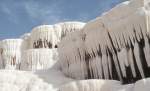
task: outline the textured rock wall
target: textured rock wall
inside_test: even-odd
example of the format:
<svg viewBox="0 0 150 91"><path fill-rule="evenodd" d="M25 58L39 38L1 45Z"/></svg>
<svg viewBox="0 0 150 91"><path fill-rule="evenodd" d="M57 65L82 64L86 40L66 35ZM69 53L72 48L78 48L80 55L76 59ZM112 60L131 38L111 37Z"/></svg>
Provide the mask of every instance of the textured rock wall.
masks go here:
<svg viewBox="0 0 150 91"><path fill-rule="evenodd" d="M59 49L58 48L60 55L60 62L63 73L67 76L69 76L73 78L84 79L110 79L119 80L123 83L131 83L136 81L150 76L150 44L149 29L150 23L149 17L150 1L148 0L130 0L132 1L127 1L120 4L115 7L108 12L105 13L95 19L88 22L81 31L81 32L76 35L74 34L69 36L65 39L61 41ZM72 47L68 49L70 50L65 50L69 44ZM79 74L74 74L77 73Z"/></svg>
<svg viewBox="0 0 150 91"><path fill-rule="evenodd" d="M63 22L65 23L60 23L53 25L43 25L35 27L31 32L32 33L27 33L21 36L20 38L16 39L6 39L1 41L0 46L0 63L1 61L0 66L3 69L13 69L32 70L46 69L50 68L58 59L58 55L57 50L58 44L63 37L64 37L71 32L78 31L82 29L85 24L86 23L76 22Z"/></svg>

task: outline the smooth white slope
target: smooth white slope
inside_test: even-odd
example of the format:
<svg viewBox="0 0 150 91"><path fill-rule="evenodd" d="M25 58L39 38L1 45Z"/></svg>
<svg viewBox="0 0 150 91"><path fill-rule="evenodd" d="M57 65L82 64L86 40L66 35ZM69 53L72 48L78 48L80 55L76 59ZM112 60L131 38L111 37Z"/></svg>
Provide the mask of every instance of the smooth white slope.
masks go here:
<svg viewBox="0 0 150 91"><path fill-rule="evenodd" d="M43 70L39 70L34 72L34 74L38 75L38 77L39 77L45 81L46 82L50 84L55 88L59 88L61 86L70 82L75 81L75 79L73 79L64 75L61 71L55 68L50 68L52 69Z"/></svg>
<svg viewBox="0 0 150 91"><path fill-rule="evenodd" d="M56 89L54 89L52 85L45 82L40 78L36 75L32 74L34 73L21 71L11 70L0 70L0 91L56 91Z"/></svg>
<svg viewBox="0 0 150 91"><path fill-rule="evenodd" d="M134 90L132 91L149 91L150 89L150 85L149 87L150 83L150 78L146 78L148 79L143 79L139 81L136 82L134 86Z"/></svg>
<svg viewBox="0 0 150 91"><path fill-rule="evenodd" d="M74 81L70 83L64 85L59 88L59 91L132 91L133 85L134 84L126 85L121 85L121 83L117 81L111 80L104 80L93 79L89 80L86 80Z"/></svg>
<svg viewBox="0 0 150 91"><path fill-rule="evenodd" d="M149 91L150 87L149 86L150 82L150 78L143 79L138 81L134 84L122 85L119 81L111 80L90 79L88 80L74 80L67 77L62 74L62 72L61 72L56 69L50 69L46 71L44 70L38 71L34 73L30 72L21 71L13 70L0 70L0 91Z"/></svg>

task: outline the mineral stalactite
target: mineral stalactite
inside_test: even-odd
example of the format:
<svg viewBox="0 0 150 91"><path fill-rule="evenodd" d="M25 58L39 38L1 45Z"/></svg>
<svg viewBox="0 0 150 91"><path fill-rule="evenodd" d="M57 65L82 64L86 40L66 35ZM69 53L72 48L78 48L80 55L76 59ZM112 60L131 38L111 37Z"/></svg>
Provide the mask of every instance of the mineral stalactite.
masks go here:
<svg viewBox="0 0 150 91"><path fill-rule="evenodd" d="M10 69L14 69L18 68L19 65L21 60L21 51L22 41L24 40L20 39L4 39L6 40L2 40L1 43L1 60L2 58L1 63L1 68Z"/></svg>
<svg viewBox="0 0 150 91"><path fill-rule="evenodd" d="M110 11L103 14L99 17L94 20L90 21L86 24L82 30L78 35L74 37L71 34L71 38L65 39L61 41L59 49L60 59L61 68L63 72L73 78L84 79L98 79L96 78L105 79L112 79L119 80L123 83L131 83L136 81L150 76L149 59L150 47L149 28L149 6L150 1L148 0L131 0L118 5L114 8L110 10ZM67 47L69 45L72 47L68 50L70 51L66 50L63 52ZM81 74L75 75L73 74L78 72ZM78 67L75 70L74 67ZM70 42L68 44L68 41L72 41ZM63 67L65 66L63 65L69 65L67 66ZM86 73L87 74L82 74L82 73ZM76 63L80 63L80 65L78 64ZM82 72L79 71L84 71Z"/></svg>

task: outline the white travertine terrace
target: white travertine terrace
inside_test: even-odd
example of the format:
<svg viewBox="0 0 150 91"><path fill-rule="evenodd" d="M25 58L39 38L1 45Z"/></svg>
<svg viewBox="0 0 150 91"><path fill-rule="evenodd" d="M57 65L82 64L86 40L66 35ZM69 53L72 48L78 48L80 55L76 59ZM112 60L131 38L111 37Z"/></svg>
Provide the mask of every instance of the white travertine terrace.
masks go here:
<svg viewBox="0 0 150 91"><path fill-rule="evenodd" d="M3 40L0 43L1 58L0 60L2 67L6 65L15 65L19 62L19 69L24 70L34 70L33 72L31 71L27 72L11 70L10 71L4 70L0 71L0 91L11 91L8 87L13 88L14 91L149 91L150 87L150 78L146 78L150 76L150 36L149 29L150 23L149 16L150 4L150 0L132 0L121 3L109 11L103 14L95 19L90 21L86 24L78 22L70 22L60 23L52 25L45 25L39 26L34 28L31 33L23 35L20 40L20 42L16 42L17 39ZM21 61L13 61L21 58Z"/></svg>
<svg viewBox="0 0 150 91"><path fill-rule="evenodd" d="M21 51L22 41L24 40L20 39L6 39L1 41L1 46L2 50L1 53L2 57L1 68L10 69L14 69L18 67L20 63L21 59Z"/></svg>
<svg viewBox="0 0 150 91"><path fill-rule="evenodd" d="M65 23L60 23L52 25L43 25L35 27L31 32L32 33L27 33L21 36L20 39L6 39L1 41L0 44L0 53L1 51L0 59L1 65L0 65L2 69L4 68L9 69L13 69L32 70L46 69L50 68L54 63L55 65L55 61L58 60L58 55L57 50L58 44L63 37L72 32L81 30L85 24L86 23L76 22L63 22Z"/></svg>
<svg viewBox="0 0 150 91"><path fill-rule="evenodd" d="M54 34L54 30L52 25L44 25L36 27L32 30L31 34L31 38L30 42L31 40L30 45L31 43L30 48L39 48L37 47L41 48L45 48L43 47L47 48L50 47L48 48L52 48L52 44L54 39L53 38L55 37L52 37L57 35ZM49 40L51 44L47 44L47 45L43 43L49 43ZM38 41L40 42L37 42Z"/></svg>
<svg viewBox="0 0 150 91"><path fill-rule="evenodd" d="M0 42L0 51L2 54L2 60L0 59L1 65L0 63L1 69L10 69L8 72L8 70L4 70L0 71L0 91L11 91L9 90L16 91L56 91L59 86L68 82L72 81L74 80L70 78L65 76L58 68L55 63L56 63L59 57L58 58L57 46L54 46L64 37L68 34L72 32L81 30L81 29L84 25L84 23L74 22L64 22L66 23L61 23L53 25L45 25L39 26L33 29L34 30L30 33L25 34L18 39L10 39L2 40L2 42ZM51 42L52 47L33 47L34 42L37 42L40 38L42 41L47 40ZM15 71L11 70L12 69L22 70L26 70L28 71L32 70L32 72ZM60 81L58 81L54 80L56 79ZM47 82L43 82L43 80L45 81ZM44 45L45 46L43 43L42 46ZM36 76L38 75L39 77Z"/></svg>
<svg viewBox="0 0 150 91"><path fill-rule="evenodd" d="M31 33L30 48L54 48L58 46L57 44L59 43L61 39L69 33L72 32L81 30L85 24L86 23L76 22L63 22L65 23L60 23L52 25L45 25L39 26L34 28Z"/></svg>

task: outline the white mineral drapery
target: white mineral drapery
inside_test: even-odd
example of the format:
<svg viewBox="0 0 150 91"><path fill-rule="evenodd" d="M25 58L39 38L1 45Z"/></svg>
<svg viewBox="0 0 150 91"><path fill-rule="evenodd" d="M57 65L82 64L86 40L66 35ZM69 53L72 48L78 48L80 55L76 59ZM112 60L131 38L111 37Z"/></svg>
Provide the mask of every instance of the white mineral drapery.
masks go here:
<svg viewBox="0 0 150 91"><path fill-rule="evenodd" d="M150 1L148 0L130 0L116 6L116 7L105 13L101 16L87 23L81 31L82 38L78 36L74 37L69 38L61 41L60 45L64 45L59 47L60 53L60 62L63 61L61 66L64 71L65 75L71 75L71 77L83 78L82 74L88 71L92 75L89 75L94 77L92 78L101 78L101 74L103 74L105 79L109 78L113 75L111 70L112 68L112 63L110 62L114 62L115 67L114 68L116 69L119 80L123 81L123 77L127 77L126 67L130 67L133 78L137 76L137 72L135 71L135 65L138 65L137 66L136 70L138 70L140 74L140 75L143 79L145 77L144 68L142 63L143 59L141 55L143 54L147 64L149 68L150 66L150 55L149 57L150 50L150 46L149 42L150 36L149 28L150 24L150 4L149 6ZM76 73L75 70L78 72L78 70L72 68L76 67L81 70L83 66L82 62L86 63L87 68L81 72L79 72L81 73L76 75L72 75L72 73ZM88 54L88 58L82 59L83 58L84 58L86 54ZM64 51L65 47L69 49ZM85 50L85 52L84 52L79 50ZM77 44L79 40L80 42L81 43ZM71 48L66 47L69 45ZM88 75L84 75L86 79L86 77ZM70 38L76 38L74 39L70 40L72 39ZM102 69L102 71L99 70ZM64 40L69 40L67 41ZM66 65L65 67L63 66ZM76 66L75 65L76 62Z"/></svg>
<svg viewBox="0 0 150 91"><path fill-rule="evenodd" d="M55 36L54 33L53 26L51 25L43 25L41 26L36 27L32 30L31 34L31 38L30 47L31 49L34 48L35 43L40 40L42 43L43 44L39 44L43 46L41 48L44 46L43 41L50 42L52 45L53 41L53 36ZM48 47L47 45L46 47Z"/></svg>
<svg viewBox="0 0 150 91"><path fill-rule="evenodd" d="M61 38L62 38L70 33L75 31L79 31L84 27L85 23L79 22L62 22L64 23L60 23L56 24L56 25L61 27L61 31L60 32Z"/></svg>
<svg viewBox="0 0 150 91"><path fill-rule="evenodd" d="M34 28L31 33L31 37L30 48L34 48L34 44L35 46L37 42L38 45L37 41L39 41L41 44L38 46L36 47L45 48L55 48L62 38L68 34L68 33L81 30L85 24L86 23L74 22L63 22L65 23L60 23L52 25L42 25Z"/></svg>
<svg viewBox="0 0 150 91"><path fill-rule="evenodd" d="M23 39L21 50L23 51L29 49L30 47L30 35L32 34L28 33L26 33L19 38Z"/></svg>
<svg viewBox="0 0 150 91"><path fill-rule="evenodd" d="M43 69L48 69L54 66L58 59L58 56L57 49L31 49L24 51L22 55L22 59L20 69L23 70L34 70L32 71Z"/></svg>
<svg viewBox="0 0 150 91"><path fill-rule="evenodd" d="M76 79L84 79L85 77L86 75L87 77L86 67L87 69L86 64L85 60L84 62L85 57L84 56L85 52L84 47L82 40L82 36L80 31L75 31L77 32L74 32L68 35L62 39L61 44L60 42L58 49L59 57L60 61L59 59L60 69L63 70L61 71L65 73L65 75Z"/></svg>
<svg viewBox="0 0 150 91"><path fill-rule="evenodd" d="M6 39L1 41L2 53L2 59L3 63L2 61L3 64L2 65L4 69L16 69L20 63L21 59L21 51L22 41L24 40L20 39Z"/></svg>

